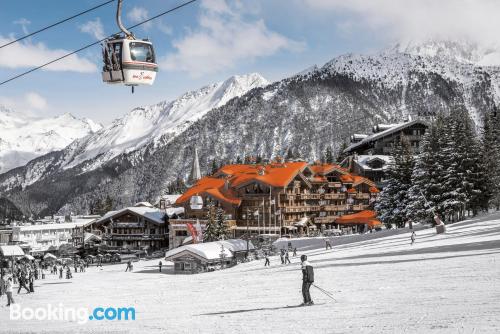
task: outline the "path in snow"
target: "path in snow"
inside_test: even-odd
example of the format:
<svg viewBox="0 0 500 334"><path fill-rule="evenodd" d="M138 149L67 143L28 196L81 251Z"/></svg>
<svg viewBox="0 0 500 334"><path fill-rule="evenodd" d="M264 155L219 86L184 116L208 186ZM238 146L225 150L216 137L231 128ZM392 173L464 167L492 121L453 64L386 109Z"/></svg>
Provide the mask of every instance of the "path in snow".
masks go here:
<svg viewBox="0 0 500 334"><path fill-rule="evenodd" d="M434 229L418 230L415 245L411 246L409 233L335 246L332 250L315 249L305 252L315 268L316 285L334 293L335 303L316 289L311 289L313 300L318 304L313 307L294 307L301 303L301 275L298 258L292 258L292 265L282 266L278 257L271 257L271 267L263 268L263 260L239 265L226 270L196 275L171 275L172 267L167 268L168 273L158 273L155 266L159 260L135 263L134 273L124 273L125 265L108 266L100 270L91 267L87 273L76 273L72 281L60 280L51 276L45 281L37 281L35 295L13 295L22 306L42 307L49 303L63 303L66 307L133 306L137 312L135 321L90 321L84 325L68 322L11 321L3 296L0 309L0 332L54 332L205 333L286 333L500 333L500 213L448 226L447 234L436 235Z"/></svg>

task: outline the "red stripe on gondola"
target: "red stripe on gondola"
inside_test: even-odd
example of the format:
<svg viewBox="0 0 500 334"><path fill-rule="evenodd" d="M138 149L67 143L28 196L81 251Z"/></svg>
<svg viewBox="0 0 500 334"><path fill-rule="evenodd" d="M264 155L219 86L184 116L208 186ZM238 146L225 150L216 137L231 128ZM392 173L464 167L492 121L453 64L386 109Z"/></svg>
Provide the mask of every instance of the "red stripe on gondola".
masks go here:
<svg viewBox="0 0 500 334"><path fill-rule="evenodd" d="M137 61L127 62L129 61L124 61L121 63L126 64L139 64L145 66L154 67L158 67L158 65L153 63L141 62Z"/></svg>

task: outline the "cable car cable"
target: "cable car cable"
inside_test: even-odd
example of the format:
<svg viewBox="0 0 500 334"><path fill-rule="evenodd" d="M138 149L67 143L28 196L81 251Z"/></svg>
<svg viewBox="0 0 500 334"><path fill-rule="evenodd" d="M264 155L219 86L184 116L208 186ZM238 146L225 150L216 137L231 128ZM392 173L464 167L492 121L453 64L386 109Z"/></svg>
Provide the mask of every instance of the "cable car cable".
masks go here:
<svg viewBox="0 0 500 334"><path fill-rule="evenodd" d="M20 41L51 28L80 16L92 11L106 5L112 2L117 1L115 0L110 0L108 1L91 8L79 13L67 18L50 25L40 29L36 31L19 38L9 42L0 46L0 49Z"/></svg>
<svg viewBox="0 0 500 334"><path fill-rule="evenodd" d="M70 56L88 48L98 44L110 38L119 33L115 33L107 37L87 45L53 60L41 65L19 74L4 81L0 82L0 86L40 69L54 63ZM171 9L161 13L151 18L134 25L127 29L132 29L148 22L161 16L165 15L188 5L197 1L198 0L191 0L186 2Z"/></svg>

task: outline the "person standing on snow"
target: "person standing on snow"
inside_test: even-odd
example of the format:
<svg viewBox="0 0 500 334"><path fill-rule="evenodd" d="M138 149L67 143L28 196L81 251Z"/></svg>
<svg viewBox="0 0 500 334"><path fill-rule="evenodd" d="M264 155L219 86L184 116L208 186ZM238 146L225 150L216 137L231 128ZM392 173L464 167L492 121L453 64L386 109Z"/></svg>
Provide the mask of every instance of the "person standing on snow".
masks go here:
<svg viewBox="0 0 500 334"><path fill-rule="evenodd" d="M331 249L332 249L332 247L329 239L324 240L326 241L326 250Z"/></svg>
<svg viewBox="0 0 500 334"><path fill-rule="evenodd" d="M289 265L291 262L289 258L289 251L287 250L285 254L285 263L286 265L288 261Z"/></svg>
<svg viewBox="0 0 500 334"><path fill-rule="evenodd" d="M411 245L413 245L415 241L416 235L414 231L413 231L411 235Z"/></svg>
<svg viewBox="0 0 500 334"><path fill-rule="evenodd" d="M282 249L281 248L280 253L281 264L284 264L285 263L284 258L284 249Z"/></svg>
<svg viewBox="0 0 500 334"><path fill-rule="evenodd" d="M294 257L297 256L297 248L296 246L293 250L293 255Z"/></svg>
<svg viewBox="0 0 500 334"><path fill-rule="evenodd" d="M15 303L14 300L12 296L13 290L13 286L12 277L8 277L8 278L5 284L5 290L7 297L7 306L11 306L10 305Z"/></svg>
<svg viewBox="0 0 500 334"><path fill-rule="evenodd" d="M267 251L265 254L265 266L270 266L270 262L269 257Z"/></svg>
<svg viewBox="0 0 500 334"><path fill-rule="evenodd" d="M313 305L314 304L311 298L310 293L310 287L314 282L314 271L312 266L307 260L307 256L302 254L301 259L301 265L303 277L302 279L303 283L302 284L303 306Z"/></svg>
<svg viewBox="0 0 500 334"><path fill-rule="evenodd" d="M163 271L162 270L162 262L160 259L159 264L159 272Z"/></svg>

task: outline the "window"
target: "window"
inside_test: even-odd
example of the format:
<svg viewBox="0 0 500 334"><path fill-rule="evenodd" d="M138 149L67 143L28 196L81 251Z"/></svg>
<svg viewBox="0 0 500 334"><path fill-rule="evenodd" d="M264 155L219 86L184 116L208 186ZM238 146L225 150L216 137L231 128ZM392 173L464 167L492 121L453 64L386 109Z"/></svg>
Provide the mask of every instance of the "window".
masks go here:
<svg viewBox="0 0 500 334"><path fill-rule="evenodd" d="M187 231L185 230L181 230L179 231L175 231L175 236L187 236Z"/></svg>
<svg viewBox="0 0 500 334"><path fill-rule="evenodd" d="M131 59L134 61L153 63L155 62L155 59L153 50L151 45L146 43L138 42L131 42L130 47Z"/></svg>

